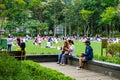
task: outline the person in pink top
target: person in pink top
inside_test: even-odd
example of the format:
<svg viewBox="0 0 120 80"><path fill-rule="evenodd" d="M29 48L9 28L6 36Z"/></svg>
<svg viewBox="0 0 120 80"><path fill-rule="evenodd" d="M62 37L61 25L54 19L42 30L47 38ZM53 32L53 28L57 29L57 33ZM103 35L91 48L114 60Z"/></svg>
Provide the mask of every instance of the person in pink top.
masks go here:
<svg viewBox="0 0 120 80"><path fill-rule="evenodd" d="M37 37L37 42L39 46L40 48L41 46L41 41L42 43L40 36Z"/></svg>

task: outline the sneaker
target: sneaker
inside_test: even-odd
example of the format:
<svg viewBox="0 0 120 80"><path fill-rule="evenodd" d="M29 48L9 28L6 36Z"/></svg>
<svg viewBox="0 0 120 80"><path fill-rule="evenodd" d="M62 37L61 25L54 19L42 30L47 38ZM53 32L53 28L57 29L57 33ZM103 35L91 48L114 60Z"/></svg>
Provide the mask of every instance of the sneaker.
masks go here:
<svg viewBox="0 0 120 80"><path fill-rule="evenodd" d="M79 66L80 67L76 67L77 70L81 70L83 68Z"/></svg>
<svg viewBox="0 0 120 80"><path fill-rule="evenodd" d="M62 64L63 63L59 63L60 67Z"/></svg>
<svg viewBox="0 0 120 80"><path fill-rule="evenodd" d="M57 64L60 64L58 61Z"/></svg>
<svg viewBox="0 0 120 80"><path fill-rule="evenodd" d="M65 66L65 64L60 64L63 66Z"/></svg>

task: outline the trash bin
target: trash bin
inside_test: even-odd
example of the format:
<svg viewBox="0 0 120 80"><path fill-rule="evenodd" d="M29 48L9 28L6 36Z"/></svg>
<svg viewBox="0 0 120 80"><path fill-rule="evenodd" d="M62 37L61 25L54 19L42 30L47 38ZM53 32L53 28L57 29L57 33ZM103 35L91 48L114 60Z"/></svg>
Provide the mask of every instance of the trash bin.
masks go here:
<svg viewBox="0 0 120 80"><path fill-rule="evenodd" d="M1 46L3 49L7 49L7 39L1 39Z"/></svg>
<svg viewBox="0 0 120 80"><path fill-rule="evenodd" d="M0 51L2 49L1 40L0 38Z"/></svg>
<svg viewBox="0 0 120 80"><path fill-rule="evenodd" d="M1 38L0 40L0 47L1 45Z"/></svg>

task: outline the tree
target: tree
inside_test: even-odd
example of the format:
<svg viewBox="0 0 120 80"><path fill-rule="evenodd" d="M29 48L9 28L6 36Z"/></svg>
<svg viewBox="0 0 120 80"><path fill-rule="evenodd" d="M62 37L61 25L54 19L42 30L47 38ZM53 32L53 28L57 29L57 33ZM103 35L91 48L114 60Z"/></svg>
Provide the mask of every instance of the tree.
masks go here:
<svg viewBox="0 0 120 80"><path fill-rule="evenodd" d="M48 31L48 24L44 22L45 23L40 23L38 27L37 28L37 29L40 33L41 34L45 33L44 32L44 31Z"/></svg>
<svg viewBox="0 0 120 80"><path fill-rule="evenodd" d="M85 35L85 32L87 32L87 36L88 36L89 30L90 29L89 24L89 20L93 13L93 11L87 10L82 9L80 12L82 16L82 18L85 22L86 26L85 24L86 27L83 29L86 30L84 33Z"/></svg>
<svg viewBox="0 0 120 80"><path fill-rule="evenodd" d="M5 16L5 12L4 9L6 8L4 2L3 4L3 0L1 0L0 3L0 30L2 28L4 21Z"/></svg>
<svg viewBox="0 0 120 80"><path fill-rule="evenodd" d="M37 28L39 27L40 23L40 21L39 20L29 19L27 20L26 20L24 24L23 24L27 30L28 30L32 33L31 34L35 33L33 34L38 34L39 32Z"/></svg>
<svg viewBox="0 0 120 80"><path fill-rule="evenodd" d="M112 26L114 23L112 23L115 17L117 12L116 12L115 8L111 7L107 7L105 11L101 14L102 22L107 23L105 24L109 25L107 28L108 36L111 30Z"/></svg>
<svg viewBox="0 0 120 80"><path fill-rule="evenodd" d="M116 29L120 31L120 25L119 27L120 23L120 3L117 7L117 14L119 19L118 22L119 23Z"/></svg>
<svg viewBox="0 0 120 80"><path fill-rule="evenodd" d="M109 31L109 28L111 31L115 31L115 30L120 32L120 27L119 29L120 24L118 24L120 19L115 16L112 20L111 26L108 23L110 22L105 20L101 21L101 16L106 9L107 7L111 7L116 8L117 6L118 17L119 15L119 4L118 6L119 0L0 0L0 16L2 26L6 20L7 22L12 21L10 23L20 29L28 29L32 31L32 30L37 32L39 26L39 31L41 28L43 28L36 24L46 23L48 25L48 29L54 31L54 35L56 35L55 30L57 26L57 25L61 25L65 26L65 33L71 35L72 32L80 32L80 31L85 34L86 34L86 31L88 36L88 33L95 35L95 34L100 33L106 32L104 26L108 26L106 27ZM29 25L28 22L31 22ZM86 16L87 14L87 18L85 18ZM34 26L30 26L34 24ZM112 26L114 26L114 27L110 27ZM84 23L84 28L83 26Z"/></svg>
<svg viewBox="0 0 120 80"><path fill-rule="evenodd" d="M43 12L44 20L46 23L47 21L50 26L49 30L50 29L52 29L54 32L54 36L56 36L56 29L55 31L57 24L58 26L61 22L61 20L62 22L64 18L62 17L64 17L62 13L61 13L64 8L65 5L64 4L62 1L63 0L47 0L47 3L44 11Z"/></svg>
<svg viewBox="0 0 120 80"><path fill-rule="evenodd" d="M8 32L10 33L15 32L17 31L15 31L18 26L19 26L17 22L13 20L12 20L10 21L9 21L5 23L4 24L4 28L10 31Z"/></svg>

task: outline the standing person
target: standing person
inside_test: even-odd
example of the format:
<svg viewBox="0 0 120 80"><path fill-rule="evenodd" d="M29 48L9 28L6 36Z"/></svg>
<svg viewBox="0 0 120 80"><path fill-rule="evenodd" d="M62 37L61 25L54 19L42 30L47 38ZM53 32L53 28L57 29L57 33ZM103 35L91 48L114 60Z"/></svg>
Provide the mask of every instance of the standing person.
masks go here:
<svg viewBox="0 0 120 80"><path fill-rule="evenodd" d="M37 39L36 36L33 44L36 45L37 45Z"/></svg>
<svg viewBox="0 0 120 80"><path fill-rule="evenodd" d="M79 63L79 67L75 68L79 70L83 68L84 64L83 66L83 61L88 61L93 59L93 50L91 46L90 45L90 40L89 42L88 40L84 42L86 46L85 53L82 53L81 57L80 55Z"/></svg>
<svg viewBox="0 0 120 80"><path fill-rule="evenodd" d="M68 42L66 42L65 40L64 45L61 49L62 51L61 54L58 55L58 64L62 63L61 64L64 64L64 59L62 59L62 56L64 54L65 55L69 53L68 50L69 50L69 45ZM61 59L62 59L62 60Z"/></svg>
<svg viewBox="0 0 120 80"><path fill-rule="evenodd" d="M16 40L17 42L17 46L20 46L21 42L20 38L17 38Z"/></svg>
<svg viewBox="0 0 120 80"><path fill-rule="evenodd" d="M7 41L8 49L8 51L11 51L12 43L12 39L9 34Z"/></svg>
<svg viewBox="0 0 120 80"><path fill-rule="evenodd" d="M40 48L41 46L41 39L39 35L37 37L37 43Z"/></svg>
<svg viewBox="0 0 120 80"><path fill-rule="evenodd" d="M26 58L26 49L25 48L26 46L24 42L20 43L20 46L15 50L20 51L21 51L22 55L25 55L20 57L22 58L19 58L19 60L25 60Z"/></svg>

